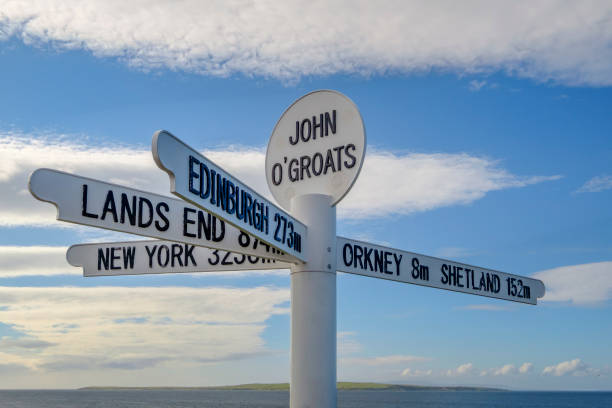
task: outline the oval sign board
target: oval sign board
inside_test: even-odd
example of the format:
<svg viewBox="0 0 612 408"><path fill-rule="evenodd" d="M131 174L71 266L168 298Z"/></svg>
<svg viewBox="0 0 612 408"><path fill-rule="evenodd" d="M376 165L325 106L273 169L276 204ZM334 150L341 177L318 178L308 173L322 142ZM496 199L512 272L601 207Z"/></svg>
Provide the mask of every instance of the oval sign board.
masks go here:
<svg viewBox="0 0 612 408"><path fill-rule="evenodd" d="M275 126L268 145L266 157L266 176L269 187L274 197L281 206L290 211L291 199L296 196L308 194L324 194L332 197L332 204L336 204L347 194L360 172L365 152L366 140L365 129L361 115L356 106L350 99L338 92L330 90L320 90L308 94L295 101L283 114Z"/></svg>

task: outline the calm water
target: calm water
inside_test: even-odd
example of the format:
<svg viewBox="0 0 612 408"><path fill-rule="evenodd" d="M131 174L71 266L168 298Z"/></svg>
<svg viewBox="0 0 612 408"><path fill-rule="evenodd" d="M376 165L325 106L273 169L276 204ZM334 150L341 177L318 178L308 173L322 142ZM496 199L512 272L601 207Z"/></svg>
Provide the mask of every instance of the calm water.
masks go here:
<svg viewBox="0 0 612 408"><path fill-rule="evenodd" d="M133 408L137 407L156 408L234 408L259 407L264 408L289 407L289 392L258 391L93 391L0 391L0 408ZM338 395L338 406L342 408L387 408L396 407L441 408L451 407L546 408L556 407L565 408L612 408L612 392L434 392L424 391L402 392L376 391L341 391Z"/></svg>

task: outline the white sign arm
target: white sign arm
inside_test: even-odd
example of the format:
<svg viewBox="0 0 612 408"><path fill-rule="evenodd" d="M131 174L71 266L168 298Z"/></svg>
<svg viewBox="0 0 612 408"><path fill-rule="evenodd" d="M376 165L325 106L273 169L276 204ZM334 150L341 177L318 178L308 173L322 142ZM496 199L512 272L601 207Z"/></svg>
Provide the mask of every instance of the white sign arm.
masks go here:
<svg viewBox="0 0 612 408"><path fill-rule="evenodd" d="M354 240L337 237L337 270L344 272L385 279L477 295L537 305L537 299L544 296L545 288L542 281L527 277L515 275L461 263Z"/></svg>
<svg viewBox="0 0 612 408"><path fill-rule="evenodd" d="M189 202L215 215L221 219L273 246L293 257L295 261L305 261L302 245L307 231L306 226L257 193L255 191L167 131L157 131L153 137L152 150L154 159L158 166L170 176L171 192Z"/></svg>
<svg viewBox="0 0 612 408"><path fill-rule="evenodd" d="M287 261L293 261L292 257L227 224L211 214L190 205L180 200L96 180L50 169L38 169L31 174L29 181L29 189L35 198L55 205L57 209L57 219L63 221L149 237L178 242Z"/></svg>
<svg viewBox="0 0 612 408"><path fill-rule="evenodd" d="M138 241L80 244L71 246L67 251L66 258L71 265L82 268L84 277L150 274L210 272L279 269L289 269L290 263L263 258L257 256L242 254L169 241L155 240Z"/></svg>

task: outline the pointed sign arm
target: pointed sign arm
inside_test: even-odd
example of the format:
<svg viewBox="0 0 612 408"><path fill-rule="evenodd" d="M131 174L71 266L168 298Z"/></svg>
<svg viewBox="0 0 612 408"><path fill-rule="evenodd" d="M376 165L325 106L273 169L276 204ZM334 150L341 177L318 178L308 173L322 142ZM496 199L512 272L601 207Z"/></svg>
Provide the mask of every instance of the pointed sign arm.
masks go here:
<svg viewBox="0 0 612 408"><path fill-rule="evenodd" d="M289 269L290 263L254 256L169 241L157 240L136 241L82 244L73 245L68 248L66 256L68 262L75 267L82 267L84 277L150 274L210 272L279 269Z"/></svg>
<svg viewBox="0 0 612 408"><path fill-rule="evenodd" d="M302 246L307 232L306 226L233 176L167 131L155 132L152 143L152 152L156 164L169 175L172 193L185 200L213 214L227 222L293 257L298 263L306 260Z"/></svg>
<svg viewBox="0 0 612 408"><path fill-rule="evenodd" d="M31 174L29 181L29 189L33 196L39 200L52 203L56 206L58 220L148 237L252 255L286 261L293 261L292 257L243 232L208 213L180 200L50 169L38 169Z"/></svg>
<svg viewBox="0 0 612 408"><path fill-rule="evenodd" d="M543 282L539 280L433 257L341 237L337 237L337 270L343 272L437 288L471 294L536 305L537 299L543 297L545 293L545 288Z"/></svg>

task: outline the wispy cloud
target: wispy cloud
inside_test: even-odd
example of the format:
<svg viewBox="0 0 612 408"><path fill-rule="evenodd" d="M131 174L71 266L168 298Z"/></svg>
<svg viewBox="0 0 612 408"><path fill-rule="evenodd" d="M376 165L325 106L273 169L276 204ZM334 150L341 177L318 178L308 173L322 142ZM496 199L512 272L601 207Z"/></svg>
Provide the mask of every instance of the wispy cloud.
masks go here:
<svg viewBox="0 0 612 408"><path fill-rule="evenodd" d="M445 3L422 1L401 2L391 1L376 2L347 0L303 2L298 1L276 2L265 0L246 2L235 0L211 3L192 0L177 2L165 0L142 1L98 0L91 1L63 0L36 2L23 0L3 3L0 18L0 38L18 37L28 44L48 44L61 49L85 49L100 57L117 57L131 65L145 70L167 68L224 77L235 73L292 80L305 75L328 75L337 73L382 74L389 72L419 72L434 69L462 73L488 72L497 70L542 81L551 80L567 84L612 85L612 33L609 29L612 19L612 6L607 2L542 2L520 1L496 3L475 0L454 8Z"/></svg>
<svg viewBox="0 0 612 408"><path fill-rule="evenodd" d="M338 212L341 218L370 218L398 214L406 214L459 204L468 204L485 196L488 192L525 186L559 178L561 176L517 176L500 167L496 161L467 154L432 154L414 153L401 155L370 148L360 176L351 192L339 205ZM155 165L148 150L128 147L110 148L91 146L69 142L67 137L35 137L5 133L0 136L0 188L6 192L0 204L0 226L38 225L56 227L68 224L55 221L55 208L34 199L27 190L28 175L37 167L48 167L162 194L169 195L169 180ZM221 162L226 169L262 194L270 198L264 172L265 153L262 149L243 147L203 152L215 162ZM398 174L402 174L402 182L398 184Z"/></svg>
<svg viewBox="0 0 612 408"><path fill-rule="evenodd" d="M582 186L576 191L576 193L595 192L600 192L606 190L612 189L612 175L600 175L593 178L589 180Z"/></svg>
<svg viewBox="0 0 612 408"><path fill-rule="evenodd" d="M413 369L409 367L408 367L401 372L401 376L408 377L418 377L431 376L433 372L434 371L430 369L426 370Z"/></svg>
<svg viewBox="0 0 612 408"><path fill-rule="evenodd" d="M609 300L612 296L612 262L603 262L565 266L538 272L532 276L543 281L546 288L546 293L542 301L551 301L570 302L574 304L583 305L595 304Z"/></svg>
<svg viewBox="0 0 612 408"><path fill-rule="evenodd" d="M469 90L473 92L477 92L481 90L487 83L487 81L485 80L471 80L469 83Z"/></svg>
<svg viewBox="0 0 612 408"><path fill-rule="evenodd" d="M96 287L92 288L60 287L33 288L29 287L0 287L0 321L9 325L23 337L5 337L0 340L0 361L38 371L60 370L125 369L142 369L170 362L189 365L225 361L268 353L262 338L266 320L274 314L284 314L288 311L281 305L289 300L289 290L259 287L246 289L169 287L161 288Z"/></svg>

